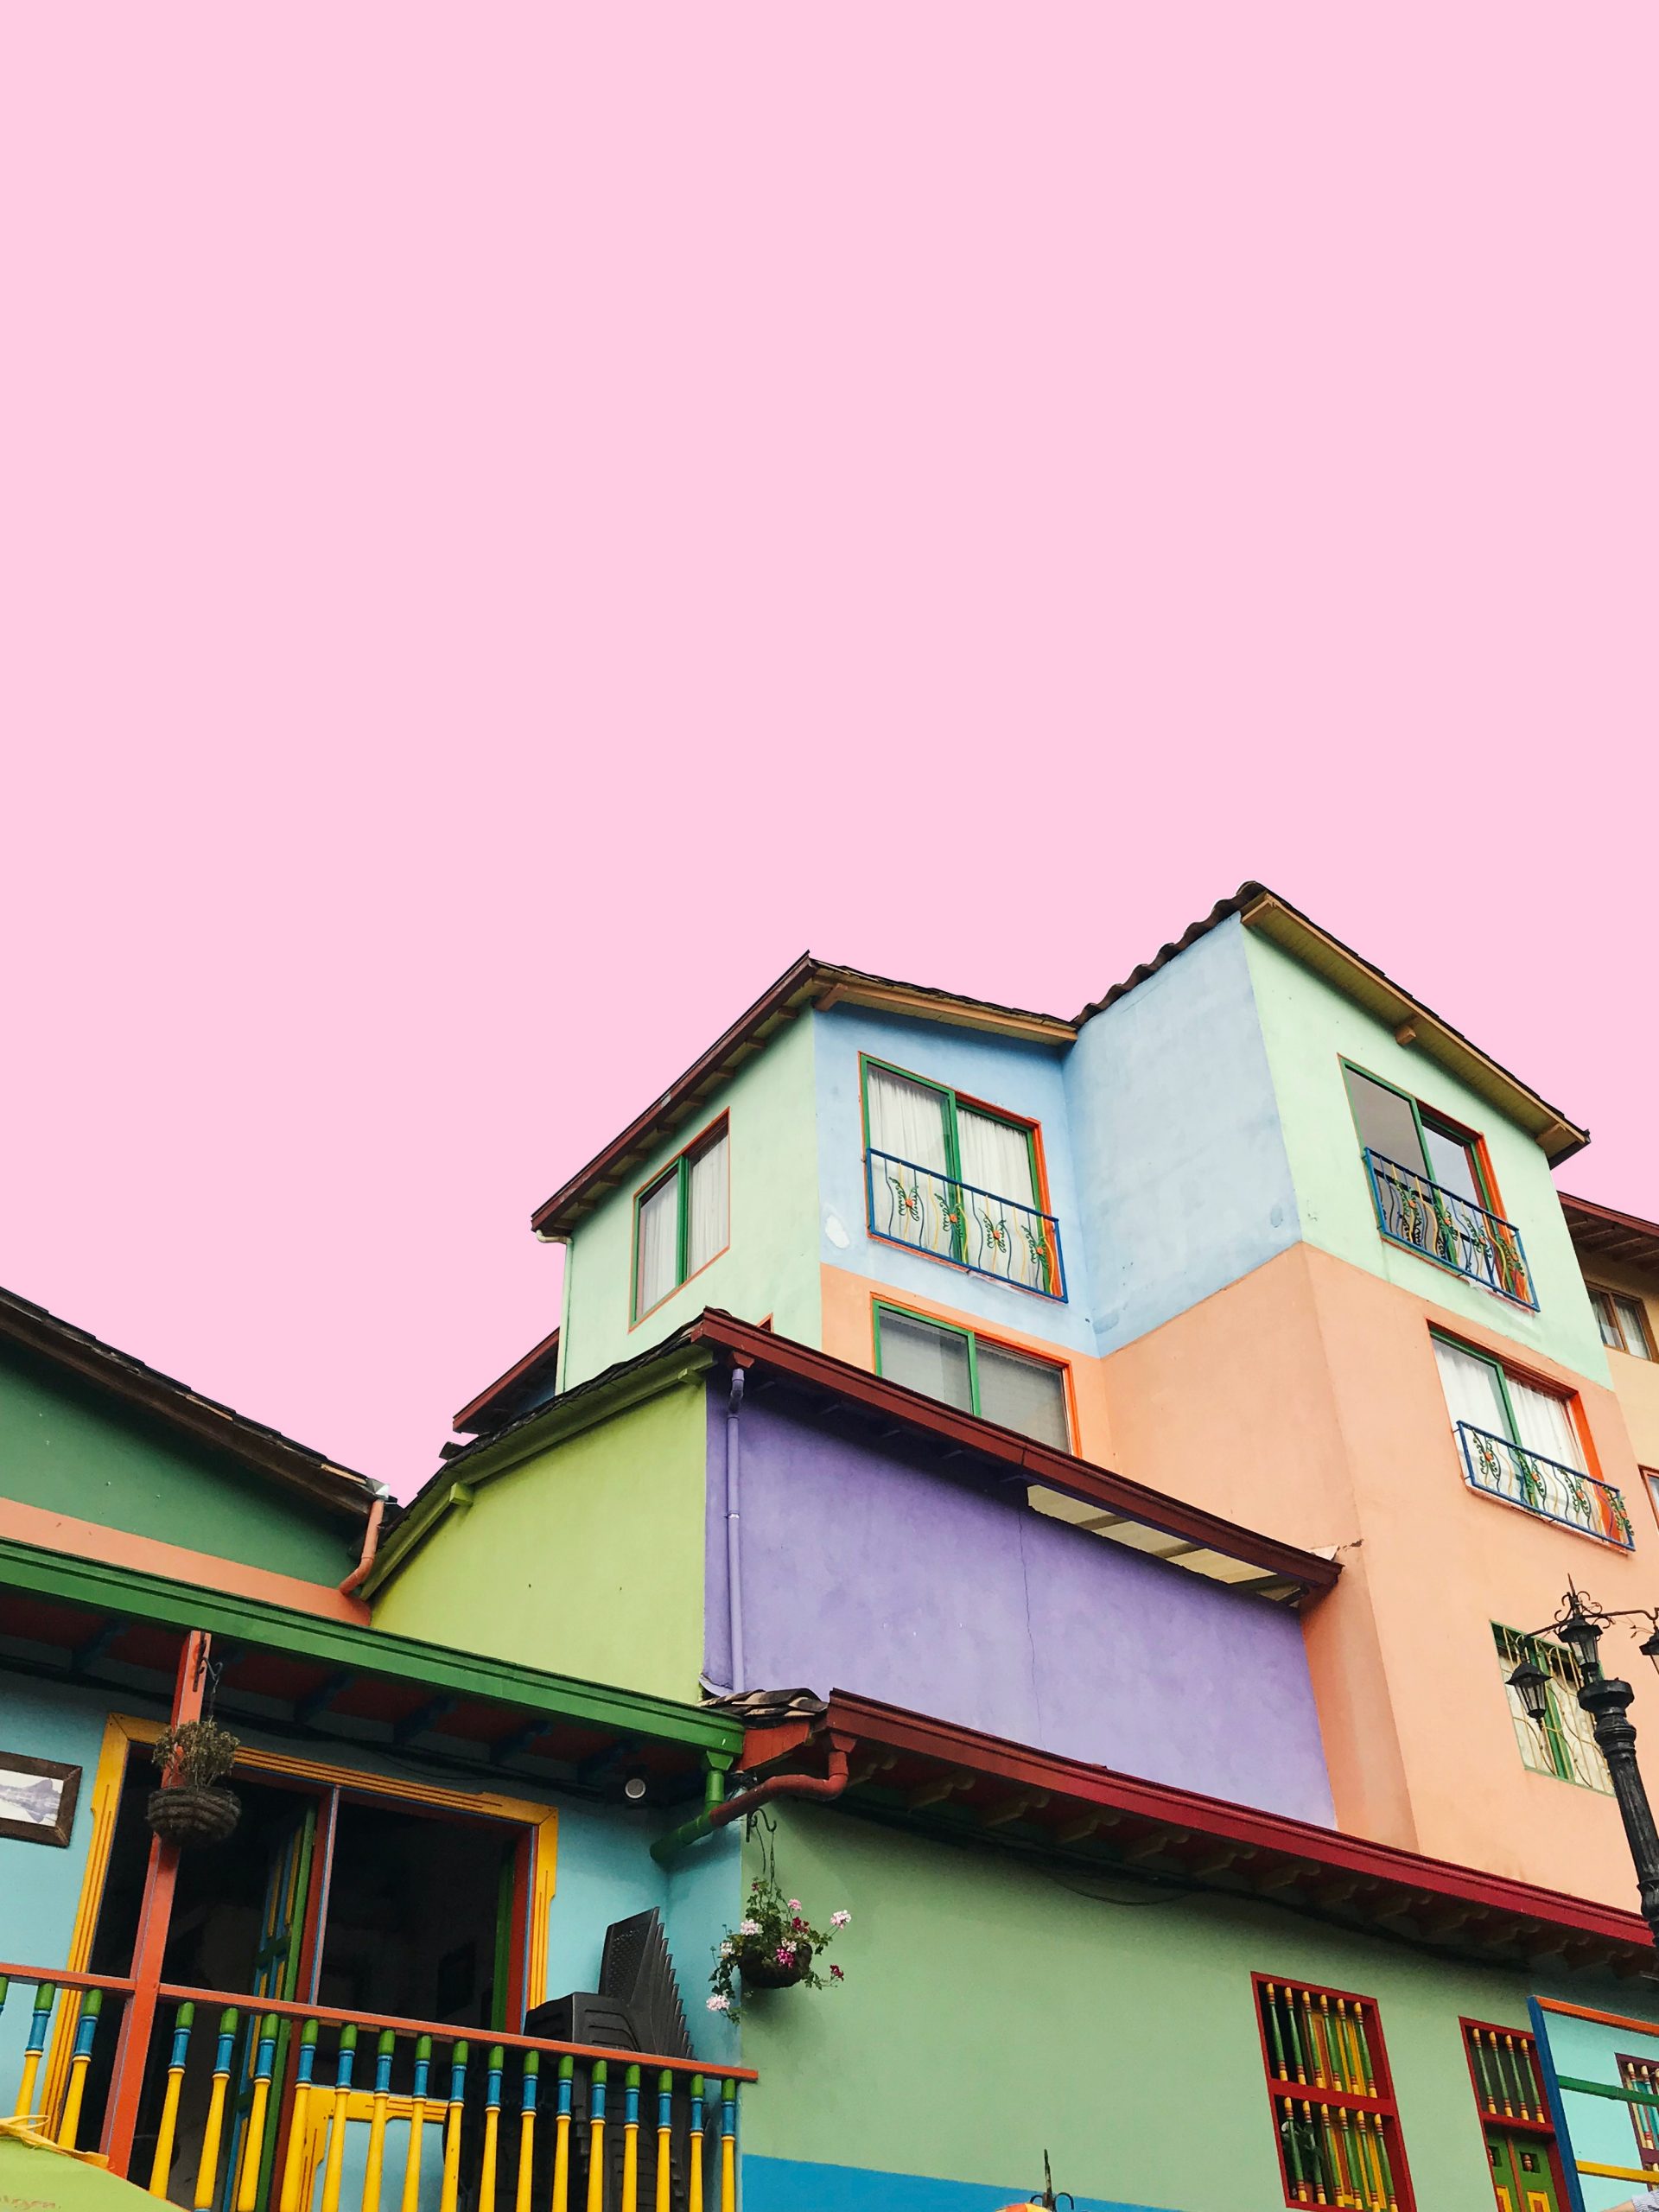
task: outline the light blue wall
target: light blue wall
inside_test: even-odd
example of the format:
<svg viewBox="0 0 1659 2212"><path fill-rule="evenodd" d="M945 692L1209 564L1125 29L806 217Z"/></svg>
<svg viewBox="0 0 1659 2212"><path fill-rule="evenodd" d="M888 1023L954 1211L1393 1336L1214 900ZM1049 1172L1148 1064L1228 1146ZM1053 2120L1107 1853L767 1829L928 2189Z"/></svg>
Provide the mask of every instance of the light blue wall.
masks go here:
<svg viewBox="0 0 1659 2212"><path fill-rule="evenodd" d="M746 2157L742 2163L744 2212L994 2212L1013 2202L1026 2202L1033 2183L1030 2175L1019 2183L988 2186L840 2166ZM1159 2209L1080 2196L1075 2200L1076 2212L1157 2212Z"/></svg>
<svg viewBox="0 0 1659 2212"><path fill-rule="evenodd" d="M939 1023L885 1016L861 1008L838 1007L815 1016L822 1262L960 1312L995 1328L1034 1335L1071 1351L1094 1351L1088 1274L1078 1236L1079 1198L1074 1175L1065 1086L1058 1052ZM1060 1228L1069 1296L1064 1304L873 1238L868 1232L860 1067L861 1052L1040 1124L1052 1207Z"/></svg>
<svg viewBox="0 0 1659 2212"><path fill-rule="evenodd" d="M1104 1357L1234 1281L1299 1240L1297 1204L1238 920L1228 920L1084 1027L1064 1071L1082 1233L1067 1243L1068 1265L1075 1247L1094 1287L1096 1349Z"/></svg>

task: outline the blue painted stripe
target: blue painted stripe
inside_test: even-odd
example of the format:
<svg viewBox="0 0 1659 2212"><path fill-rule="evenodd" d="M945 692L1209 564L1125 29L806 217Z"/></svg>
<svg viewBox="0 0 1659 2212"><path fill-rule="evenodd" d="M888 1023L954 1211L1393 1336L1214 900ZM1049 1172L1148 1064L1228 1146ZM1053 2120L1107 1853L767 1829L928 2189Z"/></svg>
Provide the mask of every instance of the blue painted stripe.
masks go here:
<svg viewBox="0 0 1659 2212"><path fill-rule="evenodd" d="M1027 2199L1039 2183L980 2184L842 2166L789 2161L749 2155L742 2160L744 2212L996 2212L996 2209ZM1076 2212L1179 2212L1179 2209L1077 2196Z"/></svg>

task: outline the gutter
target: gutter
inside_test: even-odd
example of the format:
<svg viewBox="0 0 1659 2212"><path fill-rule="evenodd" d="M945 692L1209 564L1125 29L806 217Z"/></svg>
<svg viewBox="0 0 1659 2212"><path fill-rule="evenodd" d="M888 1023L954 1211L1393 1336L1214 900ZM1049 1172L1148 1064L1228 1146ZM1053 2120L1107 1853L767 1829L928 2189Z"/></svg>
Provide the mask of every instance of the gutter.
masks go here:
<svg viewBox="0 0 1659 2212"><path fill-rule="evenodd" d="M385 1485L376 1482L372 1486L372 1497L365 1526L362 1550L357 1565L338 1586L341 1595L350 1595L359 1588L372 1571L378 1549L382 1525L390 1493Z"/></svg>
<svg viewBox="0 0 1659 2212"><path fill-rule="evenodd" d="M803 1798L823 1802L840 1798L849 1785L849 1738L831 1737L827 1774L822 1777L787 1774L772 1777L752 1789L709 1806L703 1813L658 1840L650 1848L653 1860L664 1865L707 1835L733 1823L779 1797Z"/></svg>

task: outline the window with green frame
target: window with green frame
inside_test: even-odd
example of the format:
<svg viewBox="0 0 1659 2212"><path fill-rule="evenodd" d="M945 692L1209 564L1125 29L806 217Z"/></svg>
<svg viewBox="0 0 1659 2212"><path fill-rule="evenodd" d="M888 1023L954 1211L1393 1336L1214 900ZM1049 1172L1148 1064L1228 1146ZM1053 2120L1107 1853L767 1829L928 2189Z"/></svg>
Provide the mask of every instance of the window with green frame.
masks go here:
<svg viewBox="0 0 1659 2212"><path fill-rule="evenodd" d="M631 1311L634 1322L642 1319L728 1247L729 1241L728 1126L723 1116L635 1196Z"/></svg>
<svg viewBox="0 0 1659 2212"><path fill-rule="evenodd" d="M869 1224L872 1233L1052 1296L1064 1297L1057 1234L1043 1207L1039 1126L965 1098L954 1090L863 1055L861 1071L868 1179Z"/></svg>
<svg viewBox="0 0 1659 2212"><path fill-rule="evenodd" d="M1529 1770L1611 1795L1611 1779L1594 1738L1592 1721L1577 1700L1581 1675L1573 1654L1553 1638L1527 1636L1494 1623L1492 1631L1522 1763ZM1542 1723L1533 1722L1518 1692L1509 1686L1509 1677L1524 1660L1540 1668L1548 1678L1548 1708Z"/></svg>
<svg viewBox="0 0 1659 2212"><path fill-rule="evenodd" d="M874 1312L876 1371L886 1378L1067 1452L1072 1449L1064 1366L988 1339L972 1330L927 1318L896 1306L878 1303Z"/></svg>
<svg viewBox="0 0 1659 2212"><path fill-rule="evenodd" d="M1395 1087L1344 1061L1344 1074L1355 1122L1363 1146L1488 1212L1497 1212L1476 1135Z"/></svg>

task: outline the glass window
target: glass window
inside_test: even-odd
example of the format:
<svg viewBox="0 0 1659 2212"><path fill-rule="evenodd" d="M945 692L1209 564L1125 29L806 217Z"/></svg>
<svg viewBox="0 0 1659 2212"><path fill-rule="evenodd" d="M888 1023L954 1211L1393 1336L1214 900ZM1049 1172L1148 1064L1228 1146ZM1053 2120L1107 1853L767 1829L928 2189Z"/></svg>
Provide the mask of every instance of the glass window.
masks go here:
<svg viewBox="0 0 1659 2212"><path fill-rule="evenodd" d="M1529 1637L1494 1623L1493 1632L1499 1665L1503 1677L1517 1747L1526 1768L1611 1795L1611 1777L1594 1739L1592 1719L1577 1700L1580 1676L1575 1659L1567 1649L1551 1637ZM1530 1660L1549 1677L1547 1712L1541 1724L1532 1721L1518 1693L1509 1686L1509 1676L1523 1660Z"/></svg>
<svg viewBox="0 0 1659 2212"><path fill-rule="evenodd" d="M1620 1324L1611 1295L1602 1292L1592 1292L1592 1301L1596 1312L1602 1342L1609 1348L1624 1349L1624 1344Z"/></svg>
<svg viewBox="0 0 1659 2212"><path fill-rule="evenodd" d="M1474 1145L1467 1136L1425 1116L1422 1122L1424 1147L1427 1157L1430 1179L1484 1210L1486 1201L1478 1173Z"/></svg>
<svg viewBox="0 0 1659 2212"><path fill-rule="evenodd" d="M728 1126L723 1119L685 1150L636 1198L633 1281L633 1319L639 1320L729 1244Z"/></svg>
<svg viewBox="0 0 1659 2212"><path fill-rule="evenodd" d="M1402 1094L1379 1083L1355 1068L1344 1066L1344 1072L1355 1120L1363 1147L1416 1173L1424 1173L1425 1160L1411 1101Z"/></svg>
<svg viewBox="0 0 1659 2212"><path fill-rule="evenodd" d="M1433 1348L1446 1398L1453 1422L1466 1422L1484 1432L1514 1442L1503 1395L1501 1371L1496 1363L1446 1339L1435 1336Z"/></svg>
<svg viewBox="0 0 1659 2212"><path fill-rule="evenodd" d="M1646 1327L1644 1310L1641 1301L1632 1297L1614 1295L1611 1301L1622 1339L1622 1348L1634 1357L1649 1360L1653 1355Z"/></svg>
<svg viewBox="0 0 1659 2212"><path fill-rule="evenodd" d="M1067 1452L1071 1449L1064 1365L987 1339L971 1331L935 1322L896 1308L878 1306L876 1315L877 1371L883 1376Z"/></svg>

